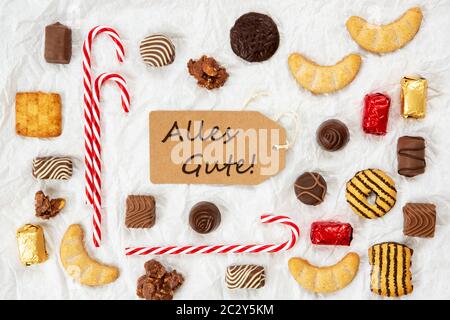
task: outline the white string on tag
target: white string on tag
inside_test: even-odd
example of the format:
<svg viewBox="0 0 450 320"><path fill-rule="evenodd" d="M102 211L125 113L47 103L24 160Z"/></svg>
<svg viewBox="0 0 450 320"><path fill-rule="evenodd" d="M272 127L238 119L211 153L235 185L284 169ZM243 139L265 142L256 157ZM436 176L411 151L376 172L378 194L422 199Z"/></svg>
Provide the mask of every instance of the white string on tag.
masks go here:
<svg viewBox="0 0 450 320"><path fill-rule="evenodd" d="M292 136L292 139L290 140L286 138L286 143L282 145L274 145L273 147L277 150L284 149L286 150L292 147L295 143L299 130L299 118L297 113L292 111L288 111L290 112L283 112L278 114L274 119L275 122L280 122L280 119L284 117L290 117L294 122L294 132Z"/></svg>
<svg viewBox="0 0 450 320"><path fill-rule="evenodd" d="M299 121L298 114L294 112L290 111L291 112L283 112L278 114L274 119L275 122L279 122L279 120L283 117L289 116L293 119L295 126L294 132L292 140L290 140L286 139L286 143L282 145L276 145L272 146L277 150L284 149L286 150L293 146L296 140L297 135L299 131ZM265 91L258 91L260 92L256 92L249 97L244 104L241 110L242 111L246 110L249 105L254 101L263 96L269 96L270 94L269 92Z"/></svg>
<svg viewBox="0 0 450 320"><path fill-rule="evenodd" d="M241 110L242 111L246 110L249 105L254 101L258 99L260 97L265 96L269 96L269 92L265 91L258 91L260 92L256 92L251 96L247 99L243 106Z"/></svg>

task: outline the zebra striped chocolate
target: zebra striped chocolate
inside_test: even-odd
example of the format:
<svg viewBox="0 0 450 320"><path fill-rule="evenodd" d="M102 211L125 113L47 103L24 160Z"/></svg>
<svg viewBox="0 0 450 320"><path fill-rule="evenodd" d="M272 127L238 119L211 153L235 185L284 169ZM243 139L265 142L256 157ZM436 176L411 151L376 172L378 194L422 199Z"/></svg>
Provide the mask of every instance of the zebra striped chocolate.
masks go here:
<svg viewBox="0 0 450 320"><path fill-rule="evenodd" d="M257 289L263 287L265 284L265 272L264 267L256 265L234 265L228 267L226 273L226 284L229 289L244 288Z"/></svg>
<svg viewBox="0 0 450 320"><path fill-rule="evenodd" d="M73 168L71 158L67 157L38 157L33 159L32 166L32 172L33 176L37 179L45 179L68 180L72 175Z"/></svg>
<svg viewBox="0 0 450 320"><path fill-rule="evenodd" d="M160 67L171 64L175 58L175 47L172 42L167 36L160 34L148 36L141 41L140 46L140 53L144 63L153 67Z"/></svg>
<svg viewBox="0 0 450 320"><path fill-rule="evenodd" d="M369 263L372 267L371 272L371 291L379 295L387 297L397 297L409 294L413 291L412 276L410 269L413 250L405 245L393 242L386 242L373 245L368 251Z"/></svg>

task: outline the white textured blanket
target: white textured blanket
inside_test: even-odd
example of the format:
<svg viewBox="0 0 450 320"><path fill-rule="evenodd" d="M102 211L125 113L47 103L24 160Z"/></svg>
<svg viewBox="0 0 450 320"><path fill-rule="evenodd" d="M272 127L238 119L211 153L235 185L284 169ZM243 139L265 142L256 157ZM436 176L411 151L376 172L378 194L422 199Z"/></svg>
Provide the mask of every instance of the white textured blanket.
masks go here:
<svg viewBox="0 0 450 320"><path fill-rule="evenodd" d="M414 291L407 299L450 298L449 284L450 272L449 192L450 172L449 108L450 102L450 1L438 0L358 0L297 1L185 0L14 1L0 0L0 183L0 298L19 299L136 299L136 280L144 271L145 257L124 257L124 246L149 244L256 243L283 241L290 233L281 226L262 226L257 219L263 213L288 214L299 224L302 234L298 244L289 252L271 255L185 256L159 257L160 262L181 272L186 280L174 297L180 299L377 299L370 291L367 248L374 243L386 241L402 242L414 249L412 268ZM258 186L152 185L149 180L148 115L150 110L203 109L240 110L247 98L258 91L268 91L271 95L259 99L248 107L273 117L280 112L296 111L301 119L296 145L288 151L286 168L280 174ZM103 247L95 250L90 240L91 210L83 203L83 165L81 45L88 30L99 23L116 27L125 41L126 59L122 66L117 63L110 40L103 36L96 40L94 48L94 72L117 71L127 78L132 96L131 113L125 116L119 105L119 95L114 85L105 86L102 97L105 221ZM362 51L346 32L345 21L350 15L359 15L378 23L389 23L413 5L421 5L425 19L415 39L403 49L389 55L379 56ZM298 87L287 69L287 56L294 51L301 52L323 64L333 64L349 53L358 51L364 57L360 73L350 86L336 94L316 97ZM81 223L88 234L87 248L95 258L119 267L122 275L115 283L100 288L87 288L76 283L66 275L59 260L59 243L66 228L73 223ZM345 183L356 171L374 166L385 171L396 181L399 202L384 218L373 221L363 220L353 213L345 200ZM63 105L63 135L51 140L24 138L15 134L15 92L39 90L61 93ZM277 22L281 38L279 49L271 59L262 63L248 64L233 54L229 42L229 31L236 18L250 10L268 14ZM350 250L361 255L360 271L349 287L330 295L314 295L301 288L288 273L287 262L291 256L301 256L318 265L334 264ZM426 119L406 121L399 114L399 81L406 74L420 74L428 79L430 87ZM410 180L396 174L396 140L401 135L422 135L426 140L427 167L425 174ZM385 137L366 136L361 129L362 98L371 91L385 91L393 98L388 133ZM433 239L405 238L403 234L402 205L409 202L435 202L438 211L436 233ZM40 222L45 229L49 261L25 268L19 263L15 234L20 225ZM70 65L46 64L43 54L44 27L57 21L70 26L73 32L73 55ZM309 226L314 220L333 219L350 222L354 228L352 247L312 247L309 238ZM187 60L210 54L228 69L230 78L222 89L210 91L198 88L186 68ZM152 33L164 33L173 39L176 47L176 60L170 67L149 70L139 57L139 41ZM157 200L157 224L149 230L130 230L124 227L125 201L127 194L153 194ZM35 180L31 174L31 161L35 156L66 155L74 158L74 176L68 181L45 182ZM266 286L258 290L227 290L224 281L226 267L234 263L255 263L266 267ZM328 184L327 200L319 207L306 207L295 198L293 184L297 176L308 169L321 172ZM321 150L315 140L315 131L322 121L334 117L344 121L350 129L351 141L341 152L327 153ZM195 233L188 225L188 208L201 199L217 203L222 213L222 223L216 232L203 236ZM41 190L67 199L67 206L58 217L43 222L34 217L34 192ZM287 120L282 122L290 133L293 125Z"/></svg>

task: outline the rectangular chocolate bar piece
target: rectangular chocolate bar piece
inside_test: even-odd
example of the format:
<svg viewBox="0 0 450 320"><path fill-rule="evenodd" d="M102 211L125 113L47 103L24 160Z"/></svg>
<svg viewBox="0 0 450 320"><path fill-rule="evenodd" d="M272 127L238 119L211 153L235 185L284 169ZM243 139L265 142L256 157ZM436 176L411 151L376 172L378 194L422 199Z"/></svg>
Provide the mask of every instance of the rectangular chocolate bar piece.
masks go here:
<svg viewBox="0 0 450 320"><path fill-rule="evenodd" d="M153 196L145 195L128 195L126 202L126 216L125 223L126 227L131 228L151 228L155 224L156 216L156 212L155 199Z"/></svg>
<svg viewBox="0 0 450 320"><path fill-rule="evenodd" d="M405 118L415 118L417 119L424 118L426 114L426 109L427 89L428 87L426 79L419 77L404 77L401 81L401 115Z"/></svg>
<svg viewBox="0 0 450 320"><path fill-rule="evenodd" d="M424 173L426 168L425 151L425 139L421 137L407 136L403 136L398 139L397 147L398 169L398 174L408 177L413 177Z"/></svg>
<svg viewBox="0 0 450 320"><path fill-rule="evenodd" d="M45 180L49 179L62 180L68 180L72 175L73 167L71 158L67 157L62 157L50 156L48 157L38 157L33 159L32 168L32 172L33 176L37 179L41 179Z"/></svg>
<svg viewBox="0 0 450 320"><path fill-rule="evenodd" d="M16 234L19 252L19 256L21 263L27 266L34 264L42 263L48 259L48 256L45 245L45 240L43 231L42 227L38 225L27 224L19 229Z"/></svg>
<svg viewBox="0 0 450 320"><path fill-rule="evenodd" d="M58 22L51 25L46 26L45 31L45 50L44 54L45 60L49 63L62 64L66 64L70 63L72 52L72 38L71 29Z"/></svg>
<svg viewBox="0 0 450 320"><path fill-rule="evenodd" d="M265 270L263 266L253 265L232 265L227 268L226 275L226 284L229 289L243 288L256 289L263 287L265 284Z"/></svg>

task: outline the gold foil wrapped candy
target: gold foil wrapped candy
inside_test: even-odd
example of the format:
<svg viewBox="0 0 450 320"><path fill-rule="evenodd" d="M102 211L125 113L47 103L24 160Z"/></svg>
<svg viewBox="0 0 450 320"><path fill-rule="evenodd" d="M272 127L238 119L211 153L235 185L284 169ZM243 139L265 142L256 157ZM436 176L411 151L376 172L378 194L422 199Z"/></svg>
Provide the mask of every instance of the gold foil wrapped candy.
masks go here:
<svg viewBox="0 0 450 320"><path fill-rule="evenodd" d="M404 77L401 81L401 113L404 118L415 118L417 119L424 118L426 113L426 108L427 88L428 88L426 79L419 77Z"/></svg>
<svg viewBox="0 0 450 320"><path fill-rule="evenodd" d="M38 225L26 224L22 228L18 229L16 235L18 246L19 252L19 256L21 263L27 266L34 264L42 263L48 259L48 255L46 251L45 244L45 240L43 231L42 227Z"/></svg>

